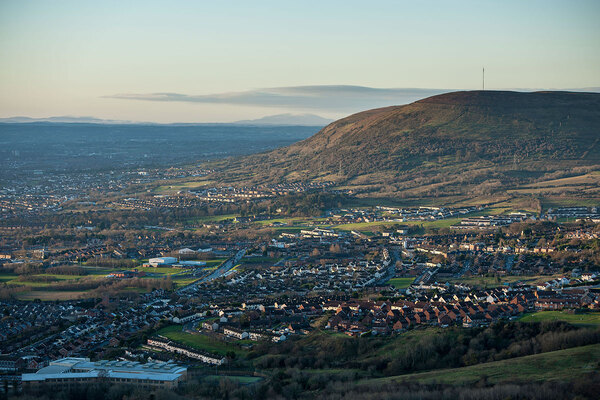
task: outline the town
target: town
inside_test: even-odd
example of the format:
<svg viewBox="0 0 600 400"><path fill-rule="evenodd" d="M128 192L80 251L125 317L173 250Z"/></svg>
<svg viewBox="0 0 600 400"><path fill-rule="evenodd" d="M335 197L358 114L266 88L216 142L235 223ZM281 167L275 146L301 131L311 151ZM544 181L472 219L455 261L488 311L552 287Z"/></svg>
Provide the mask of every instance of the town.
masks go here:
<svg viewBox="0 0 600 400"><path fill-rule="evenodd" d="M53 235L42 225L44 217L51 221L59 210L49 207L39 225L15 224L25 217L6 216L0 258L3 279L0 305L5 317L0 324L2 379L17 390L35 391L46 386L79 378L77 365L91 365L85 379L96 382L106 364L122 362L123 373L142 388L148 382L157 387L183 384L190 370L209 375L212 367L245 372L247 379L259 381L248 355L270 343L276 346L321 334L388 340L416 330L489 327L502 322L525 321L559 313L571 321L597 319L600 314L600 275L597 252L590 248L599 242L597 207L556 207L538 215L532 212L497 212L485 206L455 208L370 206L329 208L316 216L286 216L276 200L308 190L319 193L327 187L278 188L278 192L251 192L225 190L229 197L208 193L121 200L111 203L125 212L204 208L206 215L189 214L183 223L170 221L168 215L153 224L127 216L108 217L117 210L83 214L54 227ZM157 369L184 368L188 372L134 378L139 363L155 363ZM219 198L223 203L241 202L243 208L219 208L201 196ZM273 201L262 211L264 201ZM105 223L107 217L119 223ZM59 374L52 372L65 365Z"/></svg>

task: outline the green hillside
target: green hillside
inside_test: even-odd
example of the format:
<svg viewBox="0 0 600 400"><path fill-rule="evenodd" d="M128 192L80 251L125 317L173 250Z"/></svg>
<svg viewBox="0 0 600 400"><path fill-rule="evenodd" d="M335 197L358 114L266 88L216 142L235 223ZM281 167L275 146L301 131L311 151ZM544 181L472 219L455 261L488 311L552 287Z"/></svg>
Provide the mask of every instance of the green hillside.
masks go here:
<svg viewBox="0 0 600 400"><path fill-rule="evenodd" d="M557 380L568 381L587 373L600 371L600 344L590 345L528 356L505 360L474 365L472 366L396 376L364 381L363 383L398 381L429 383L437 382L458 385L471 384L484 378L490 383L549 381Z"/></svg>
<svg viewBox="0 0 600 400"><path fill-rule="evenodd" d="M514 197L526 196L569 195L600 199L600 175L594 172L600 169L600 93L544 92L529 93L497 91L451 92L406 105L376 109L355 114L332 123L310 138L285 148L239 159L229 160L215 166L222 169L217 177L221 182L258 184L315 180L332 181L359 194L369 193L384 196L401 194L403 198L457 196L472 198L480 196L507 195L507 189L518 190L508 194Z"/></svg>

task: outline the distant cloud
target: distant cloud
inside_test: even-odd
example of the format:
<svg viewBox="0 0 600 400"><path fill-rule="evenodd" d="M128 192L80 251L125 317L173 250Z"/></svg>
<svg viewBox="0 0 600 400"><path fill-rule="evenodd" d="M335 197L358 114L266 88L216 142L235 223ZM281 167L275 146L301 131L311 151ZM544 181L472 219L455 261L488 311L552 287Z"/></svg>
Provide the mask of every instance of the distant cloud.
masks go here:
<svg viewBox="0 0 600 400"><path fill-rule="evenodd" d="M120 94L105 97L119 99L164 102L181 102L211 104L221 104L314 111L337 113L350 113L378 107L407 104L427 97L452 91L452 89L392 88L376 88L360 86L342 85L315 85L313 86L301 86L266 88L239 92L219 93L203 95L193 95L176 93ZM600 88L594 87L573 89L505 89L520 91L561 90L595 92Z"/></svg>
<svg viewBox="0 0 600 400"><path fill-rule="evenodd" d="M317 110L336 112L348 112L393 105L405 104L434 95L452 91L447 89L390 88L375 88L359 86L339 85L324 85L320 86L304 86L265 88L240 92L222 93L203 95L192 95L176 93L126 94L118 94L106 97L119 99L167 102L181 102L240 105L294 109Z"/></svg>

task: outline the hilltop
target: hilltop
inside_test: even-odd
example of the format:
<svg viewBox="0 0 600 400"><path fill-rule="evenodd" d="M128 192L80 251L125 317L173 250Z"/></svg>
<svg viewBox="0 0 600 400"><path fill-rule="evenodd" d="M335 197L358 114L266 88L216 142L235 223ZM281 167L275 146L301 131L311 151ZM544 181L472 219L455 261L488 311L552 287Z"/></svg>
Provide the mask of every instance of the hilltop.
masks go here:
<svg viewBox="0 0 600 400"><path fill-rule="evenodd" d="M252 184L316 180L333 181L341 187L352 189L356 194L399 195L404 197L487 196L535 184L538 194L543 188L562 187L555 195L576 194L585 189L587 197L599 197L597 185L599 175L593 171L600 170L600 93L551 92L464 91L433 96L407 105L382 108L361 112L331 123L312 137L287 147L264 153L226 161L219 177L223 182ZM545 186L544 182L582 176L581 182L565 182Z"/></svg>

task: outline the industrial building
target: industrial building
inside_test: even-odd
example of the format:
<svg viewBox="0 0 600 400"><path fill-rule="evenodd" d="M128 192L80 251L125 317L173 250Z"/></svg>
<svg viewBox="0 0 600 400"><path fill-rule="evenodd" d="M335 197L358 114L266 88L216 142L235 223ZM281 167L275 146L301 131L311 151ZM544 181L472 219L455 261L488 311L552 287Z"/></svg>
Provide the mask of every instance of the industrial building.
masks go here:
<svg viewBox="0 0 600 400"><path fill-rule="evenodd" d="M48 366L42 368L35 373L22 374L22 381L23 389L32 391L54 387L69 387L77 385L106 382L105 383L135 385L144 389L159 388L171 388L176 386L187 377L187 368L170 362L151 362L143 364L138 362L114 360L104 360L93 362L88 358L77 358L69 357L50 362Z"/></svg>
<svg viewBox="0 0 600 400"><path fill-rule="evenodd" d="M153 258L149 259L148 264L144 264L144 266L159 267L166 266L173 267L188 268L192 268L203 267L207 265L207 263L202 261L180 261L174 257L159 257L157 258Z"/></svg>
<svg viewBox="0 0 600 400"><path fill-rule="evenodd" d="M149 258L148 263L153 267L163 266L172 265L178 262L178 259L174 257L159 257L155 258Z"/></svg>

